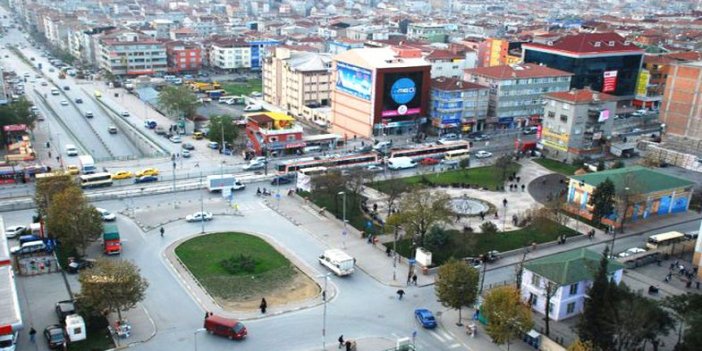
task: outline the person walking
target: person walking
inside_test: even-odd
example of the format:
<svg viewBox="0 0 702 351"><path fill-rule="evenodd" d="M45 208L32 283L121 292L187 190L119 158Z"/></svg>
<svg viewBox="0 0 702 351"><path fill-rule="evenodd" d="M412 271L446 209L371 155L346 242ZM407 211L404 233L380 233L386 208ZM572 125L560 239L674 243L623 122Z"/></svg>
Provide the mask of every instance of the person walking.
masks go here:
<svg viewBox="0 0 702 351"><path fill-rule="evenodd" d="M163 237L164 237L165 230L162 226L160 229L160 236Z"/></svg>
<svg viewBox="0 0 702 351"><path fill-rule="evenodd" d="M412 277L412 284L416 286L417 286L417 280L418 278L416 274L415 273Z"/></svg>
<svg viewBox="0 0 702 351"><path fill-rule="evenodd" d="M398 290L397 291L398 299L401 300L402 300L403 295L405 294L404 290L400 289Z"/></svg>
<svg viewBox="0 0 702 351"><path fill-rule="evenodd" d="M338 341L339 343L338 347L340 350L343 346L344 348L344 341L343 334L339 336Z"/></svg>
<svg viewBox="0 0 702 351"><path fill-rule="evenodd" d="M264 314L266 313L267 306L267 302L266 302L265 298L262 298L260 305L261 313Z"/></svg>
<svg viewBox="0 0 702 351"><path fill-rule="evenodd" d="M35 339L37 331L32 327L30 327L29 333L30 341L33 343L35 343Z"/></svg>

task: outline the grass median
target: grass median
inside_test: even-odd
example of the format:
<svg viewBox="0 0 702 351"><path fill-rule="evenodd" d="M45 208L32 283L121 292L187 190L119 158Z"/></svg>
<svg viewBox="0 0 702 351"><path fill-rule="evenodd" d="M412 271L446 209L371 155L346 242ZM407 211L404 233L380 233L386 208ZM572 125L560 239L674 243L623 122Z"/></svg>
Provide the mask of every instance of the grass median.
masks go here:
<svg viewBox="0 0 702 351"><path fill-rule="evenodd" d="M436 173L399 178L399 180L409 185L446 186L467 186L485 188L489 190L496 190L498 186L503 186L505 179L513 173L517 173L520 169L520 165L516 163L512 163L504 172L506 176L502 177L503 170L495 166L490 166L453 170ZM384 193L389 183L396 180L389 180L375 183L371 186Z"/></svg>
<svg viewBox="0 0 702 351"><path fill-rule="evenodd" d="M554 172L562 174L567 176L575 174L579 167L563 163L555 160L543 158L532 159L533 161L542 166Z"/></svg>
<svg viewBox="0 0 702 351"><path fill-rule="evenodd" d="M223 84L223 88L227 93L229 95L245 95L247 96L253 92L262 92L262 81L259 79L253 79L246 82L235 82L227 83Z"/></svg>

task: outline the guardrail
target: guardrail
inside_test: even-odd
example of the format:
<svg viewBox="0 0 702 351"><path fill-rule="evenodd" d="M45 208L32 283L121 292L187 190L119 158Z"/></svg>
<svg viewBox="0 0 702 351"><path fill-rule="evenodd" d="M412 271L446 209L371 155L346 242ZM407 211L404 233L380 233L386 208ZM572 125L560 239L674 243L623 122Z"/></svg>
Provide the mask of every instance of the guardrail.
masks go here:
<svg viewBox="0 0 702 351"><path fill-rule="evenodd" d="M81 150L83 153L87 153L87 148L83 144L80 138L77 137L73 132L71 128L69 128L65 121L59 115L51 106L43 96L40 92L33 88L34 93L36 94L43 104L55 118L67 133L69 133L72 138ZM59 150L60 153L64 150Z"/></svg>

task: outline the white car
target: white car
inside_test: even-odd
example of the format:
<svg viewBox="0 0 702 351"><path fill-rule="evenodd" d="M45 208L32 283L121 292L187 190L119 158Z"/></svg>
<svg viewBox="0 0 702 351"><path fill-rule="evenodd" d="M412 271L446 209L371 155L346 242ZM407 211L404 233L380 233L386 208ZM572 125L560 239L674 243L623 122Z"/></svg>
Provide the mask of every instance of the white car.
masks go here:
<svg viewBox="0 0 702 351"><path fill-rule="evenodd" d="M99 212L101 216L103 221L112 221L116 220L116 215L113 213L112 213L105 209L101 208L97 208L95 209Z"/></svg>
<svg viewBox="0 0 702 351"><path fill-rule="evenodd" d="M25 233L26 227L24 226L18 225L16 226L12 226L5 228L5 234L8 239L17 237Z"/></svg>
<svg viewBox="0 0 702 351"><path fill-rule="evenodd" d="M492 153L482 150L478 151L477 151L475 155L476 158L488 158L492 156Z"/></svg>
<svg viewBox="0 0 702 351"><path fill-rule="evenodd" d="M61 100L60 104L63 106L68 106L69 104L67 100Z"/></svg>
<svg viewBox="0 0 702 351"><path fill-rule="evenodd" d="M175 135L171 137L170 136L169 140L174 143L181 143L182 141L181 137L177 135Z"/></svg>
<svg viewBox="0 0 702 351"><path fill-rule="evenodd" d="M129 117L130 116L129 112L125 111L121 113L121 116L125 117Z"/></svg>
<svg viewBox="0 0 702 351"><path fill-rule="evenodd" d="M209 212L195 212L194 214L188 215L186 216L186 220L187 222L191 222L208 221L213 219L213 214Z"/></svg>
<svg viewBox="0 0 702 351"><path fill-rule="evenodd" d="M627 249L626 251L620 252L617 256L617 257L622 258L628 257L639 253L646 252L646 250L642 248L635 247L633 248Z"/></svg>
<svg viewBox="0 0 702 351"><path fill-rule="evenodd" d="M384 170L385 169L381 166L377 165L370 165L366 167L366 170L372 172L383 172Z"/></svg>
<svg viewBox="0 0 702 351"><path fill-rule="evenodd" d="M243 166L243 170L249 171L252 170L257 170L265 168L265 163L263 162L253 162L253 161Z"/></svg>

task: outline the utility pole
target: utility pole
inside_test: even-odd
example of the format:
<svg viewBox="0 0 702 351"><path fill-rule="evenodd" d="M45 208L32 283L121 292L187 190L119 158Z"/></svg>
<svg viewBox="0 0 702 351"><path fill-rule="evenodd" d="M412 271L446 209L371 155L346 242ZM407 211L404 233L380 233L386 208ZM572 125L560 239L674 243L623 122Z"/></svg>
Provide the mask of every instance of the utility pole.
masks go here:
<svg viewBox="0 0 702 351"><path fill-rule="evenodd" d="M396 279L397 261L397 256L396 247L398 236L398 227L399 226L395 225L394 233L393 250L393 258L392 256L393 262L393 281L397 280Z"/></svg>

